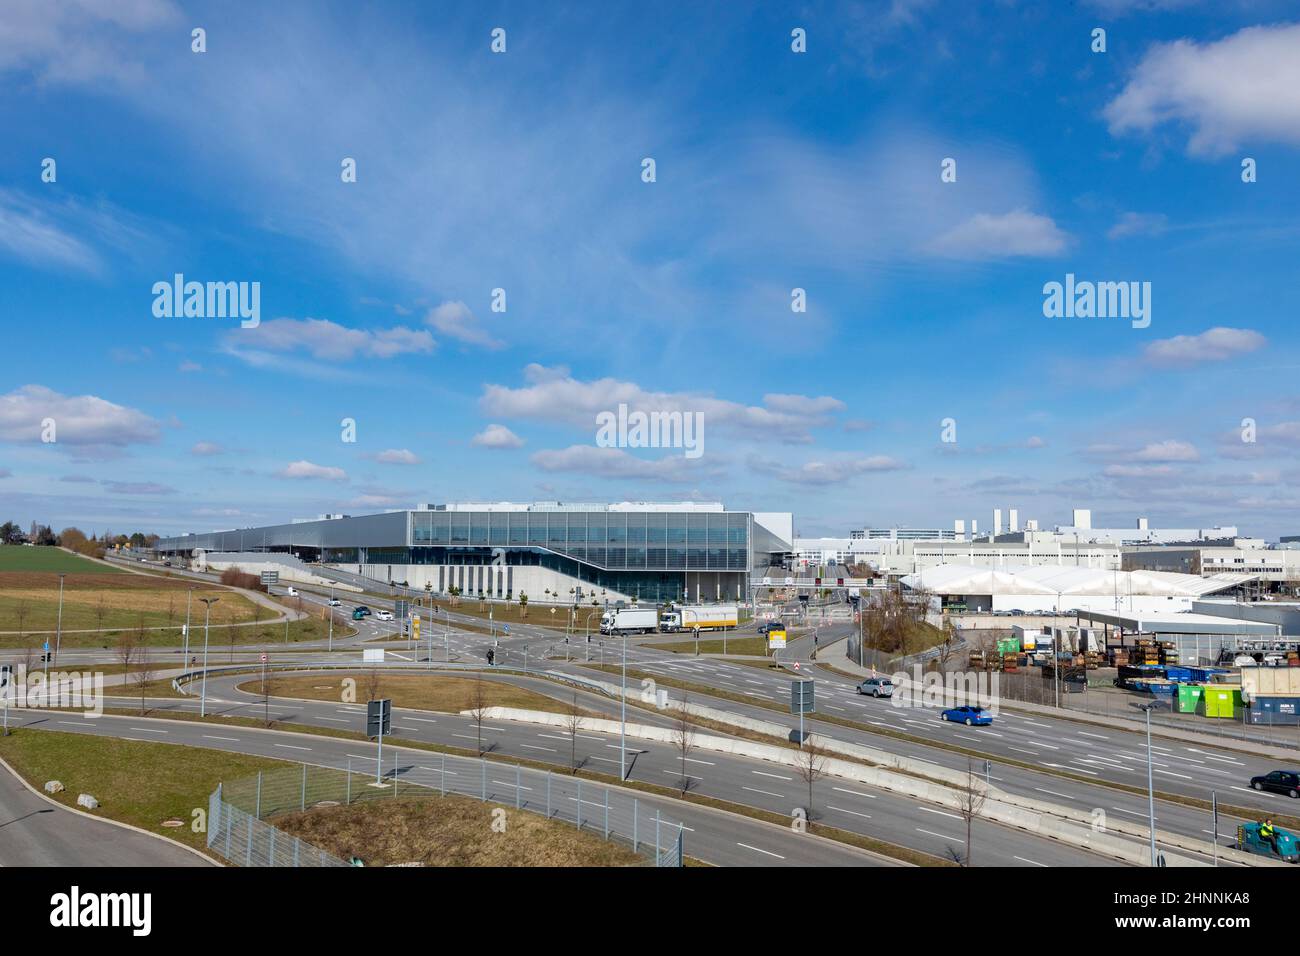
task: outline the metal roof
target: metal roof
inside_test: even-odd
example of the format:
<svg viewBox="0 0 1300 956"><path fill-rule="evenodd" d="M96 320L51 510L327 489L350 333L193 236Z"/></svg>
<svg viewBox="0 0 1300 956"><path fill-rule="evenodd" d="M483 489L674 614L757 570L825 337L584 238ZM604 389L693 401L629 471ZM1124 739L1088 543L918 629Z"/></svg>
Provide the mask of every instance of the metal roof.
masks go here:
<svg viewBox="0 0 1300 956"><path fill-rule="evenodd" d="M1208 577L1170 572L1141 570L1127 571L1109 570L1066 565L1009 565L992 568L963 564L943 564L903 577L903 584L913 588L921 587L938 594L981 595L1033 595L1096 596L1124 595L1174 597L1198 597L1224 590L1252 579L1252 575L1221 574Z"/></svg>

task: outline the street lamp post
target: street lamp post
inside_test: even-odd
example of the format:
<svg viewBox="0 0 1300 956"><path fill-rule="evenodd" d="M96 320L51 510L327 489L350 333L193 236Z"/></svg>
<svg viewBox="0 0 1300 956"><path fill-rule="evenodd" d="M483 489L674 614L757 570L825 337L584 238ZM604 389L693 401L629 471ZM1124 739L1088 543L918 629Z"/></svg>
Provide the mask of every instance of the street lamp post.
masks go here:
<svg viewBox="0 0 1300 956"><path fill-rule="evenodd" d="M1157 707L1159 703L1154 702L1138 704L1139 709L1143 710L1146 716L1147 751L1150 843L1151 867L1157 866L1157 857L1155 833L1155 823L1151 735L1151 711Z"/></svg>
<svg viewBox="0 0 1300 956"><path fill-rule="evenodd" d="M621 694L620 743L620 781L626 781L626 648L626 631L622 636Z"/></svg>
<svg viewBox="0 0 1300 956"><path fill-rule="evenodd" d="M214 597L210 598L199 598L205 605L205 630L203 672L201 695L201 706L200 717L206 716L206 683L208 663L209 631L210 610L212 604L218 602L219 598Z"/></svg>
<svg viewBox="0 0 1300 956"><path fill-rule="evenodd" d="M60 586L58 614L56 628L56 644L54 657L56 665L61 644L61 623L63 599L64 581L66 575L63 573L58 574Z"/></svg>
<svg viewBox="0 0 1300 956"><path fill-rule="evenodd" d="M191 617L191 609L193 594L193 587L189 587L187 595L187 600L186 621L184 629L183 652L183 658L182 663L183 667L188 667L188 663L189 655L188 651Z"/></svg>

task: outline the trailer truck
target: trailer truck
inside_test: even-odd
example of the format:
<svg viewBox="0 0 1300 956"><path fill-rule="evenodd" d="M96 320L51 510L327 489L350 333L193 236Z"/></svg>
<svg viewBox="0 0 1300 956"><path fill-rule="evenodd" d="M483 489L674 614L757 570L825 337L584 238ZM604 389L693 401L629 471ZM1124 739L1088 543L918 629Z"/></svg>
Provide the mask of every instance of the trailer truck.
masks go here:
<svg viewBox="0 0 1300 956"><path fill-rule="evenodd" d="M738 608L734 605L702 605L700 606L674 606L664 609L659 615L659 629L667 633L730 629L736 628L738 623Z"/></svg>
<svg viewBox="0 0 1300 956"><path fill-rule="evenodd" d="M656 631L658 611L654 608L625 608L606 611L601 617L600 632L607 635L618 635L630 633L651 633Z"/></svg>

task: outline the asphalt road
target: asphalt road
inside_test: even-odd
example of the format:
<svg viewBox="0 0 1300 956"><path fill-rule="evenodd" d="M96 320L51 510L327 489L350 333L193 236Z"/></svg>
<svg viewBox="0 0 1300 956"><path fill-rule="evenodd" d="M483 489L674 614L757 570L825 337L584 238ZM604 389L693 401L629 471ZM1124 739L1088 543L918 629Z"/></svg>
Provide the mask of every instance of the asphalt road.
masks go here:
<svg viewBox="0 0 1300 956"><path fill-rule="evenodd" d="M55 806L32 793L12 774L0 767L0 866L118 866L139 867L204 866L205 861L190 852L153 837L97 820L87 814Z"/></svg>

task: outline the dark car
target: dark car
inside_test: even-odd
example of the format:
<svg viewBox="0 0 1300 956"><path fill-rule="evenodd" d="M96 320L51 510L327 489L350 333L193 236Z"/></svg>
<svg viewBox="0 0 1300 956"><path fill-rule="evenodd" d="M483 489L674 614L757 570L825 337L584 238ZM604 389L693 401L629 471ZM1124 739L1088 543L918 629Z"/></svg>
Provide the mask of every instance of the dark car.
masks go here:
<svg viewBox="0 0 1300 956"><path fill-rule="evenodd" d="M354 616L358 614L362 616L367 616L371 614L371 610L368 606L360 605L354 609Z"/></svg>
<svg viewBox="0 0 1300 956"><path fill-rule="evenodd" d="M1258 791L1266 791L1281 794L1293 798L1300 797L1300 773L1288 770L1273 771L1265 775L1253 777L1250 782L1252 788Z"/></svg>

